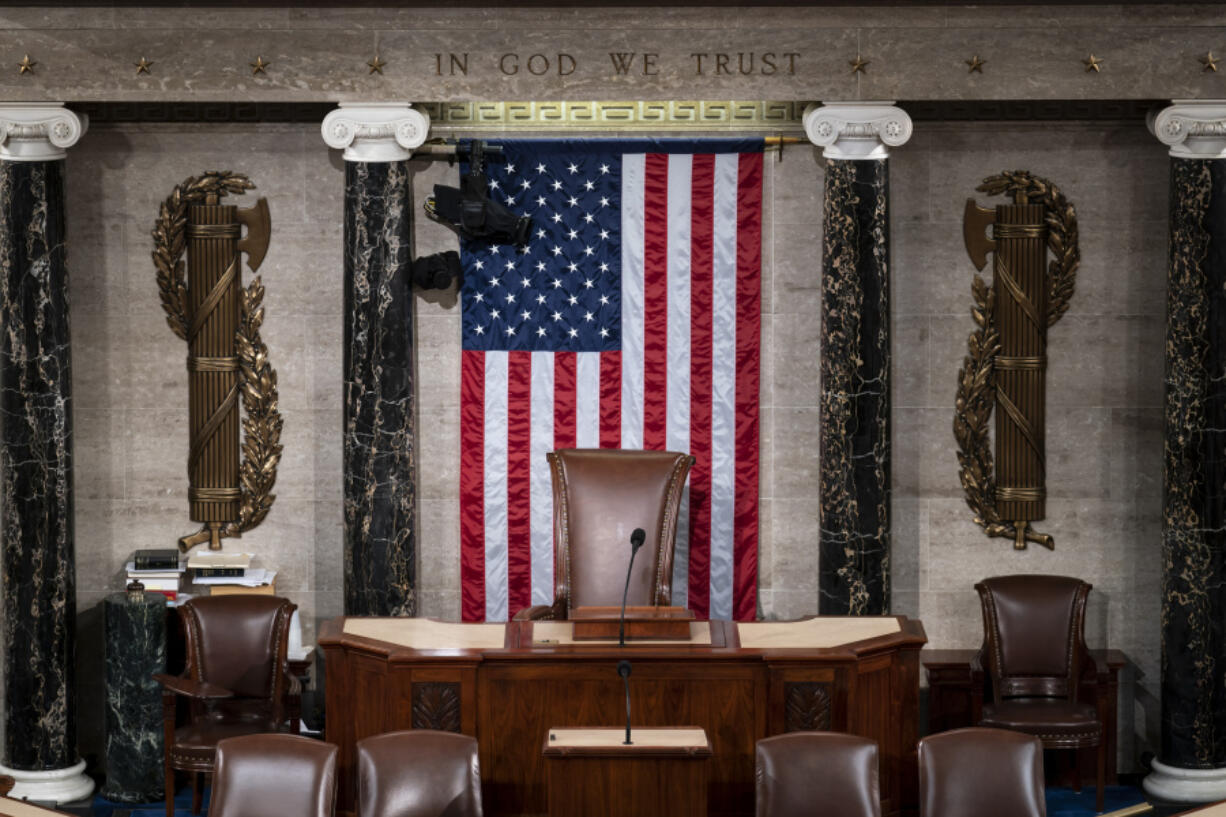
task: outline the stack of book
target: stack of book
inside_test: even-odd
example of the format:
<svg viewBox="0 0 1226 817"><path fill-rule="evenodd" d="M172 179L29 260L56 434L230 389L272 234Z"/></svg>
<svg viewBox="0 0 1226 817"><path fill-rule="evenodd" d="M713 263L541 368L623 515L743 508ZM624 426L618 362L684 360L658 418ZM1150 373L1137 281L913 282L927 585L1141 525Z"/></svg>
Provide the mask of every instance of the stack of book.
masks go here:
<svg viewBox="0 0 1226 817"><path fill-rule="evenodd" d="M275 595L275 576L277 572L251 566L252 554L220 551L202 551L192 554L187 563L187 568L191 570L193 583L198 586L207 587L210 595L222 595L242 593L268 595Z"/></svg>
<svg viewBox="0 0 1226 817"><path fill-rule="evenodd" d="M180 590L180 581L185 568L180 561L178 549L154 549L136 550L132 560L125 565L128 582L140 581L148 592L156 592L165 595L170 602L177 601Z"/></svg>

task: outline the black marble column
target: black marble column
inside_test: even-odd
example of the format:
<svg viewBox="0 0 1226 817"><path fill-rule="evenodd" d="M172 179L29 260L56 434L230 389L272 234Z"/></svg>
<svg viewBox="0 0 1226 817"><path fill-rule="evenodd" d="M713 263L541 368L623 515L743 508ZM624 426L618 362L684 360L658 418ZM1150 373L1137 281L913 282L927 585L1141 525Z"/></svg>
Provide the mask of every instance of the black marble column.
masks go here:
<svg viewBox="0 0 1226 817"><path fill-rule="evenodd" d="M1161 745L1160 760L1165 765L1188 769L1226 768L1226 440L1226 160L1172 159L1166 348L1164 519L1163 535Z"/></svg>
<svg viewBox="0 0 1226 817"><path fill-rule="evenodd" d="M415 616L418 606L416 591L415 476L416 443L413 361L413 308L410 269L411 204L407 161L347 162L344 221L345 398L344 417L344 610L347 615Z"/></svg>
<svg viewBox="0 0 1226 817"><path fill-rule="evenodd" d="M827 159L826 164L823 235L820 426L820 613L825 614L881 615L889 612L890 498L890 364L888 237L888 168L886 159L853 160Z"/></svg>
<svg viewBox="0 0 1226 817"><path fill-rule="evenodd" d="M154 593L144 593L139 601L131 602L126 593L116 593L105 598L106 666L106 781L101 793L109 800L128 803L146 803L161 800L164 794L164 767L161 688L152 676L166 671L166 635L167 607L164 596Z"/></svg>
<svg viewBox="0 0 1226 817"><path fill-rule="evenodd" d="M0 161L0 492L0 533L3 563L5 731L2 765L16 770L43 771L71 767L78 762L74 691L75 581L71 378L70 374L68 282L65 262L63 161Z"/></svg>

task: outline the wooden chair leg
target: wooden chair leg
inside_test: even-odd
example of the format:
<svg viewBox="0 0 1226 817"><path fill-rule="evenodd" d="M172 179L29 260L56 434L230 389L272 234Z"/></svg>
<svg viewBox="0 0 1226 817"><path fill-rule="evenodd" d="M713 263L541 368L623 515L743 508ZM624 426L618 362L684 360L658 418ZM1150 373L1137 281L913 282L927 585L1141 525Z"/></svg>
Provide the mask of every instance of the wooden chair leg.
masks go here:
<svg viewBox="0 0 1226 817"><path fill-rule="evenodd" d="M192 786L192 814L197 815L201 814L202 799L201 776L201 772L191 772Z"/></svg>
<svg viewBox="0 0 1226 817"><path fill-rule="evenodd" d="M1072 766L1071 770L1072 778L1072 787L1074 792L1080 794L1081 790L1081 751L1075 748L1072 753Z"/></svg>
<svg viewBox="0 0 1226 817"><path fill-rule="evenodd" d="M165 787L166 817L174 817L175 804L174 800L175 796L175 772L172 766L167 762L165 768L165 779L164 783Z"/></svg>
<svg viewBox="0 0 1226 817"><path fill-rule="evenodd" d="M1107 745L1106 740L1102 740L1097 749L1096 790L1096 811L1101 814L1104 809L1104 789L1106 777L1107 761Z"/></svg>

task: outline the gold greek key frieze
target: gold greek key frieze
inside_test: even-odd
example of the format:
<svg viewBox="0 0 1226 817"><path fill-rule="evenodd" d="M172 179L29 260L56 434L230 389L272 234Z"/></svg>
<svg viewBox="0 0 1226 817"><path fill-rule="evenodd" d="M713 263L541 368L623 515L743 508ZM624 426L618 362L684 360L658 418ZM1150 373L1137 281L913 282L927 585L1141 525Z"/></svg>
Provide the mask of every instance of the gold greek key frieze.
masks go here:
<svg viewBox="0 0 1226 817"><path fill-rule="evenodd" d="M451 128L468 131L491 130L574 130L597 129L601 131L736 131L803 132L803 102L779 101L715 101L530 101L426 103L415 106L430 117L432 131Z"/></svg>

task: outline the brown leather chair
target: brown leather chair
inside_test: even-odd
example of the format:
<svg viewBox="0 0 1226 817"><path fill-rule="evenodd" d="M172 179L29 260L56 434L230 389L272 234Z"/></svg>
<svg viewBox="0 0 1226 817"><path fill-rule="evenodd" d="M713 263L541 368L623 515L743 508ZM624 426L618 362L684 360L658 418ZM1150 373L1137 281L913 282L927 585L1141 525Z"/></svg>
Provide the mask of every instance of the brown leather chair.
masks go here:
<svg viewBox="0 0 1226 817"><path fill-rule="evenodd" d="M931 735L920 740L918 750L920 785L920 817L1045 817L1045 807L1042 745L1038 738L1006 730L972 727Z"/></svg>
<svg viewBox="0 0 1226 817"><path fill-rule="evenodd" d="M818 814L828 817L881 817L879 790L877 743L866 738L836 732L795 732L759 740L756 746L756 817L813 817Z"/></svg>
<svg viewBox="0 0 1226 817"><path fill-rule="evenodd" d="M356 744L358 775L357 817L483 817L477 742L474 738L456 733L428 730L409 730L383 734L364 739Z"/></svg>
<svg viewBox="0 0 1226 817"><path fill-rule="evenodd" d="M635 527L647 532L643 549L636 558L630 582L627 605L670 605L674 546L683 487L694 459L685 453L608 449L565 449L547 454L552 476L555 553L555 598L553 604L523 608L514 619L567 619L572 608L584 606L620 606L631 548L628 540Z"/></svg>
<svg viewBox="0 0 1226 817"><path fill-rule="evenodd" d="M986 641L973 665L972 701L975 724L1021 732L1039 737L1045 749L1079 749L1093 747L1097 749L1097 810L1102 811L1107 759L1103 725L1112 714L1105 711L1106 695L1097 695L1097 706L1077 700L1082 673L1095 673L1094 662L1083 641L1086 602L1091 585L1077 578L1045 575L1013 575L988 578L975 585L981 600ZM984 670L991 681L992 702L984 703ZM1080 791L1080 775L1075 771L1074 788ZM1079 753L1074 759L1074 769L1078 768Z"/></svg>
<svg viewBox="0 0 1226 817"><path fill-rule="evenodd" d="M273 734L256 734L220 740L216 748L216 766L209 817L331 817L335 807L337 746L297 735Z"/></svg>
<svg viewBox="0 0 1226 817"><path fill-rule="evenodd" d="M163 708L166 802L167 817L174 815L175 770L191 773L194 813L199 814L201 802L200 774L213 773L216 748L222 739L251 734L283 732L297 733L300 710L300 685L288 670L287 646L291 616L296 606L286 599L272 596L231 595L190 599L178 608L184 629L187 664L182 676L154 675L163 688ZM188 722L176 728L176 696L190 700Z"/></svg>

